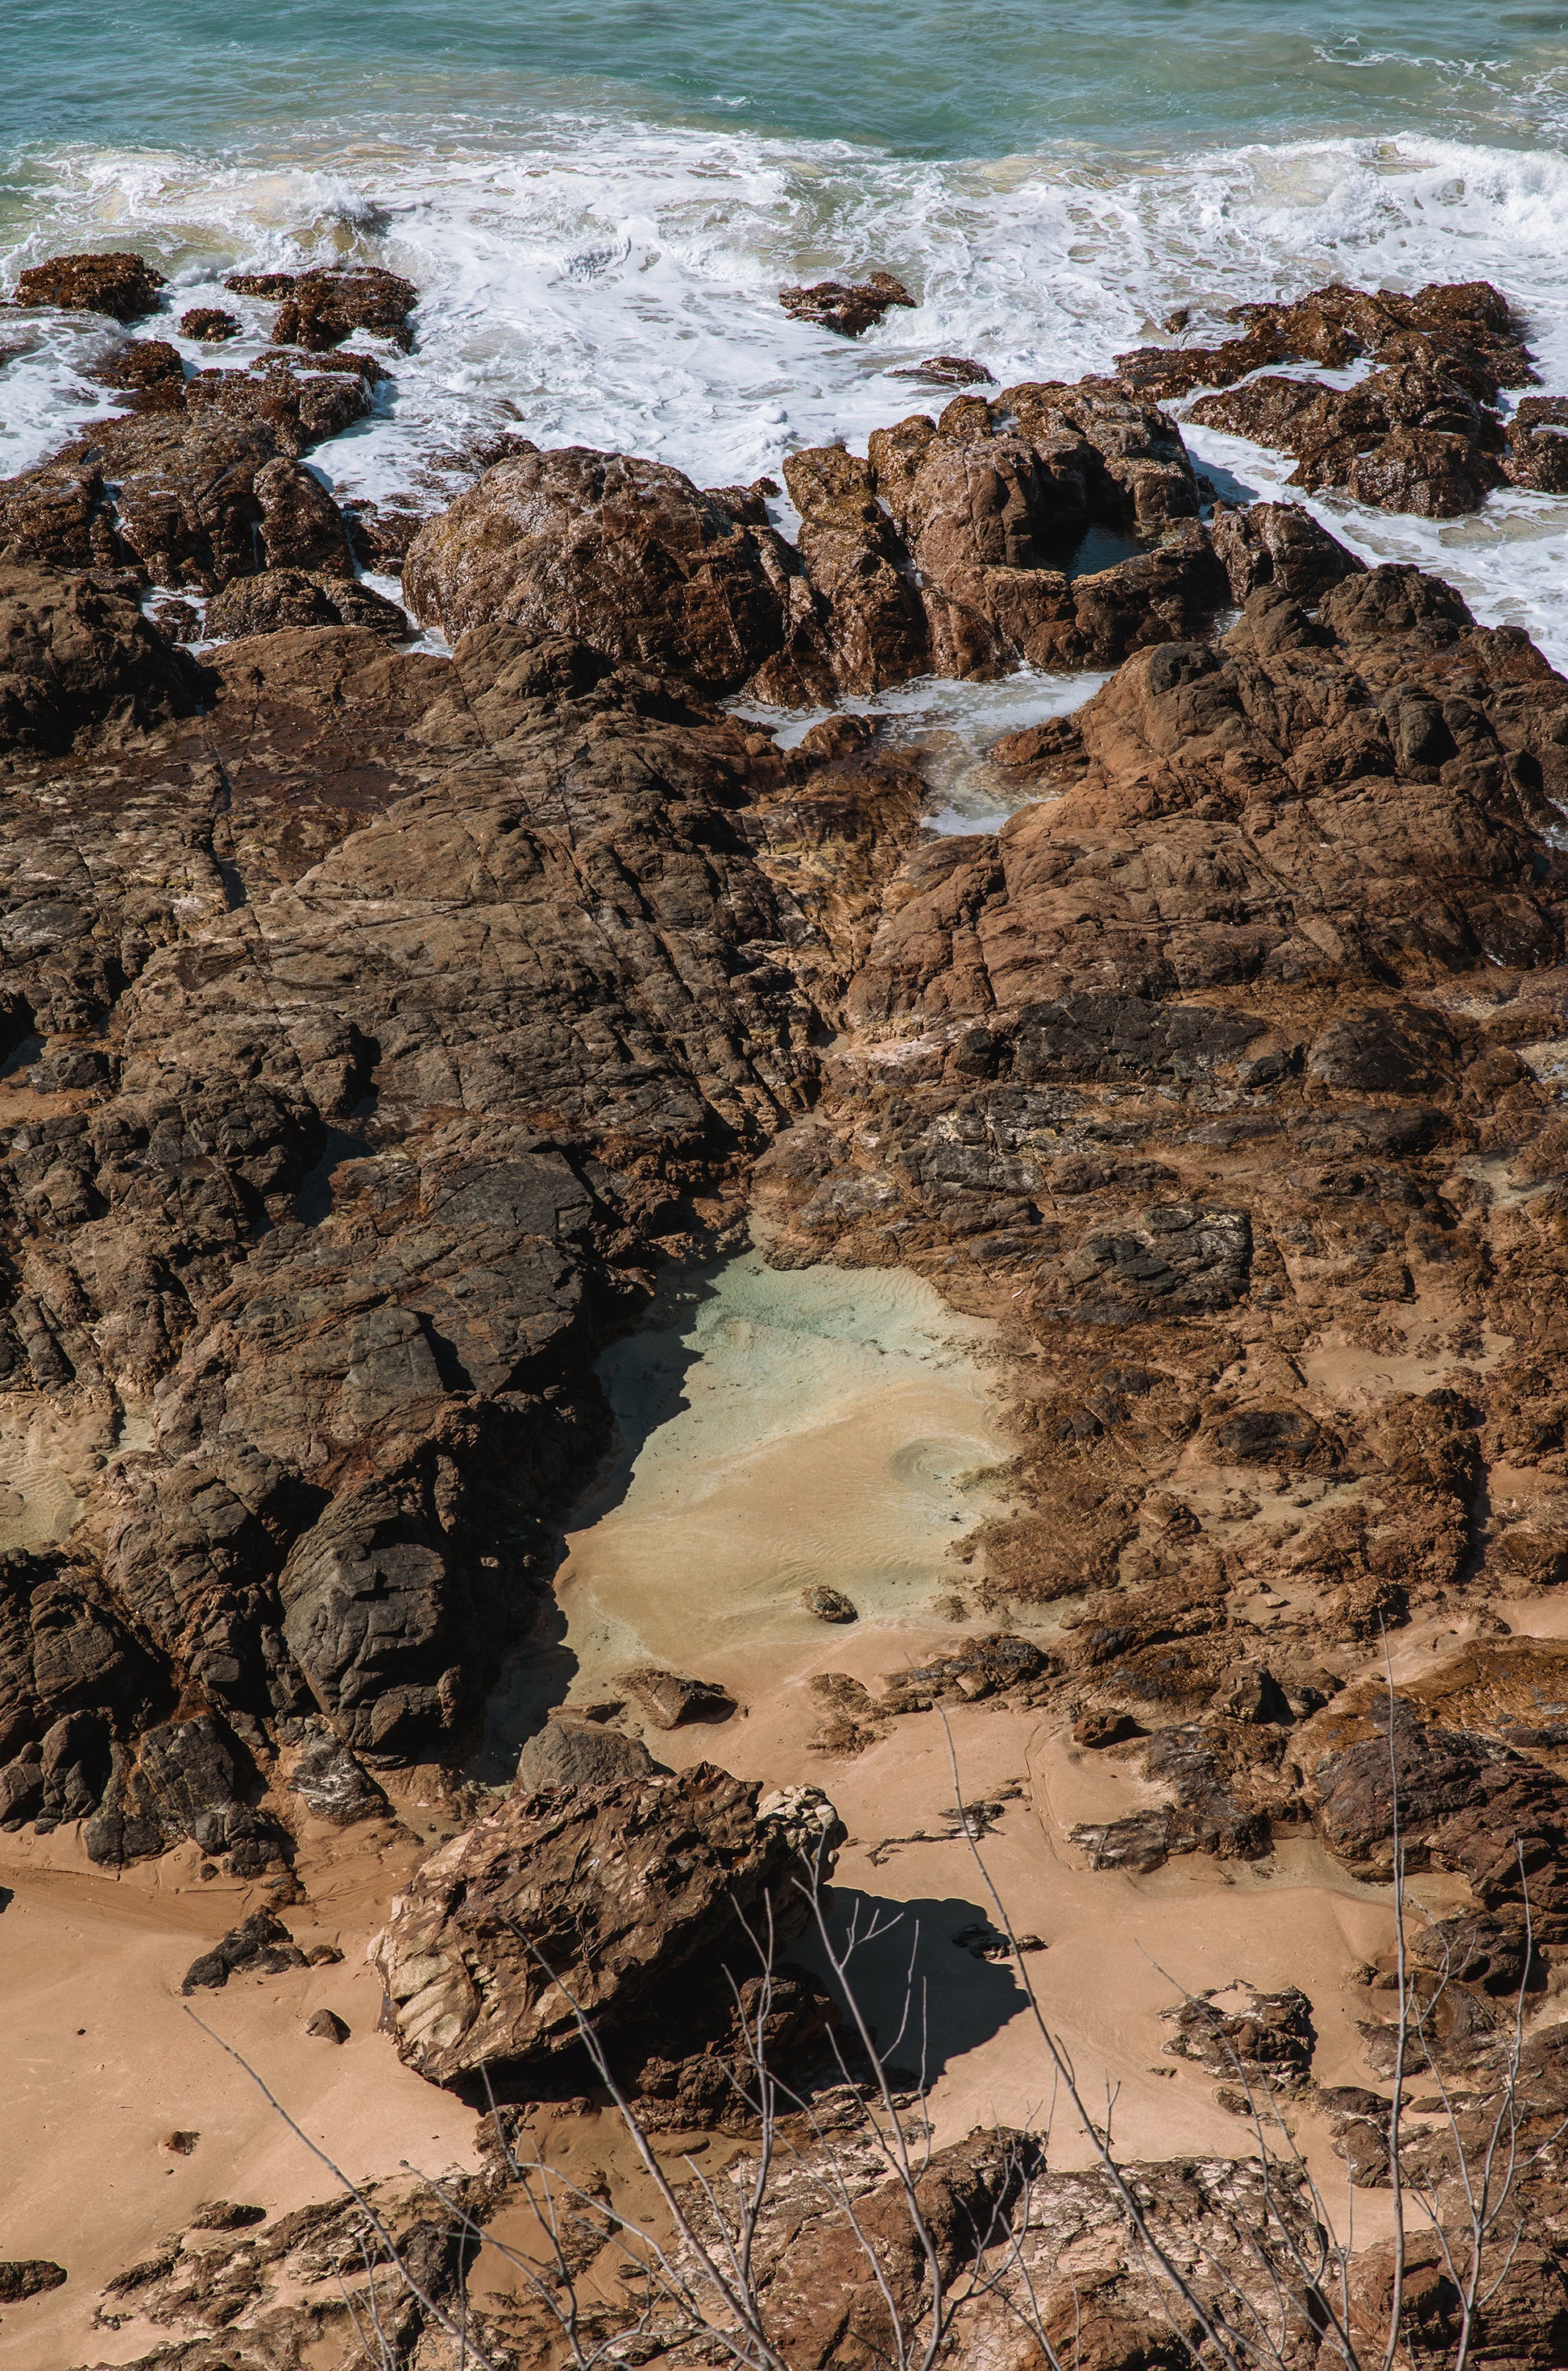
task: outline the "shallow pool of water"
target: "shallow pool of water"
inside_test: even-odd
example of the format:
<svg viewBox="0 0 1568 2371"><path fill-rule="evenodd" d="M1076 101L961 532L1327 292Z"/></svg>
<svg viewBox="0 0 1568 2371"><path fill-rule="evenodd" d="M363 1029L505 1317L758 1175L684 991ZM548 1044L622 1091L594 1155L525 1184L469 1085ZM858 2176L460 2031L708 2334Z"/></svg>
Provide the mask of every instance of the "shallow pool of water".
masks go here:
<svg viewBox="0 0 1568 2371"><path fill-rule="evenodd" d="M499 1775L552 1703L612 1696L617 1671L653 1661L749 1693L818 1657L826 1633L801 1598L813 1583L833 1585L880 1627L929 1618L935 1600L964 1577L951 1553L993 1501L983 1474L1008 1455L988 1365L994 1329L951 1312L925 1281L899 1270L771 1270L756 1251L668 1281L640 1329L605 1353L598 1369L617 1422L617 1443L602 1476L569 1522L555 1592L564 1635L520 1656L492 1701L485 1760Z"/></svg>

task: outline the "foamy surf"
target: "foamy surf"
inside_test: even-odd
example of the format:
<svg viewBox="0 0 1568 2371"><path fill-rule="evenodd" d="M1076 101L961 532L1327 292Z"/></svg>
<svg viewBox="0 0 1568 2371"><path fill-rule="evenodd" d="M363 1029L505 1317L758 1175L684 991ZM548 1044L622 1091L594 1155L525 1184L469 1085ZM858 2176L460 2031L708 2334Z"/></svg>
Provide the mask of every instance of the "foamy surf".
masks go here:
<svg viewBox="0 0 1568 2371"><path fill-rule="evenodd" d="M261 350L272 308L225 295L225 272L348 258L386 263L421 285L418 341L370 416L315 457L343 493L444 501L454 458L479 434L512 428L547 444L577 442L653 456L713 484L775 474L791 448L840 438L860 448L872 427L944 399L901 373L934 352L973 354L1001 380L1099 372L1183 305L1199 330L1240 299L1289 295L1332 277L1412 288L1430 279L1494 278L1526 315L1546 388L1568 389L1568 162L1561 156L1435 139L1316 140L1159 156L1016 156L984 163L908 159L836 141L806 141L559 106L489 127L464 116L387 132L365 119L282 138L272 133L209 155L79 145L25 157L6 208L3 272L67 245L136 245L170 274L173 307L223 301L246 325L225 361ZM1309 506L1366 558L1417 561L1451 579L1485 621L1521 624L1558 664L1568 664L1568 502L1505 492L1472 518L1435 524L1322 499ZM101 325L21 316L0 335L0 470L28 466L112 401L82 375L115 334ZM776 302L781 283L879 264L900 274L921 299L852 343L789 318ZM1192 431L1193 450L1226 492L1287 494L1288 462L1212 432Z"/></svg>

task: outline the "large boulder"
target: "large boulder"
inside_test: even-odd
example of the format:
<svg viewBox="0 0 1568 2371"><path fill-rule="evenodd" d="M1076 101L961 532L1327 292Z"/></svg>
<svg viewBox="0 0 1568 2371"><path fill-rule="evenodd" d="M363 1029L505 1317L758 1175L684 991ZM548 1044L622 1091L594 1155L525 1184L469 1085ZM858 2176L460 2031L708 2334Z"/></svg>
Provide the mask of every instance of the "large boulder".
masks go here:
<svg viewBox="0 0 1568 2371"><path fill-rule="evenodd" d="M121 250L98 254L76 254L53 258L19 273L14 298L17 305L98 312L128 324L153 310L166 281L137 254Z"/></svg>
<svg viewBox="0 0 1568 2371"><path fill-rule="evenodd" d="M449 2084L493 2065L538 2066L579 2041L578 2012L609 2032L645 2018L660 1987L676 1972L700 1960L706 1977L718 1955L728 1954L737 1981L756 1972L755 1952L740 1922L755 1923L771 1900L774 1941L782 1945L805 1926L809 1902L795 1883L814 1862L828 1876L840 1830L830 1805L812 1788L760 1799L761 1788L704 1764L680 1775L653 1774L512 1797L430 1857L417 1872L368 1952L386 1987L398 2053L425 2078Z"/></svg>
<svg viewBox="0 0 1568 2371"><path fill-rule="evenodd" d="M546 452L527 445L497 464L413 540L405 567L404 585L415 613L455 638L467 629L505 620L536 636L571 634L621 662L634 662L720 693L735 688L780 646L784 631L787 549L769 530L740 526L721 502L665 464L576 446Z"/></svg>

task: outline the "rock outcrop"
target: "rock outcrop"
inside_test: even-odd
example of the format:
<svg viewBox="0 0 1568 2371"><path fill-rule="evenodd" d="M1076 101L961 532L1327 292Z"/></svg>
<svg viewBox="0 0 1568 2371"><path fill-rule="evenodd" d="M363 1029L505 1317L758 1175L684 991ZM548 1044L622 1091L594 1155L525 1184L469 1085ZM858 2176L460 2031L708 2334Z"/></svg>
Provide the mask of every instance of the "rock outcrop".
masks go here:
<svg viewBox="0 0 1568 2371"><path fill-rule="evenodd" d="M166 281L137 254L116 250L101 253L61 256L24 270L18 276L13 301L21 306L98 312L127 324L154 311Z"/></svg>
<svg viewBox="0 0 1568 2371"><path fill-rule="evenodd" d="M1539 408L1506 432L1495 408L1500 391L1535 383L1531 359L1505 298L1484 283L1427 287L1412 296L1332 285L1290 304L1244 305L1225 318L1242 326L1242 335L1215 347L1149 348L1117 358L1126 385L1162 400L1203 387L1232 391L1204 395L1189 417L1297 457L1292 482L1310 490L1338 486L1371 505L1435 517L1451 517L1477 508L1487 493L1508 481L1551 490L1563 472ZM1366 357L1378 366L1346 387L1297 376L1255 376L1268 364L1313 363L1339 370Z"/></svg>
<svg viewBox="0 0 1568 2371"><path fill-rule="evenodd" d="M727 1964L737 1981L756 1974L756 1950L745 1930L770 1917L773 1938L782 1947L806 1925L812 1874L831 1875L833 1822L805 1824L822 1849L802 1854L786 1808L759 1804L759 1789L702 1764L678 1775L652 1773L513 1796L423 1863L370 1950L391 2003L398 2053L427 2078L447 2084L490 2067L530 2068L581 2046L581 2016L613 2046L616 2033L644 2019L671 1977L698 1965L704 1989ZM683 2030L691 2036L694 1993L688 1984Z"/></svg>
<svg viewBox="0 0 1568 2371"><path fill-rule="evenodd" d="M804 286L791 286L780 289L778 300L785 311L795 318L853 338L878 323L894 307L916 307L917 301L895 277L884 272L873 270L862 283L822 282Z"/></svg>

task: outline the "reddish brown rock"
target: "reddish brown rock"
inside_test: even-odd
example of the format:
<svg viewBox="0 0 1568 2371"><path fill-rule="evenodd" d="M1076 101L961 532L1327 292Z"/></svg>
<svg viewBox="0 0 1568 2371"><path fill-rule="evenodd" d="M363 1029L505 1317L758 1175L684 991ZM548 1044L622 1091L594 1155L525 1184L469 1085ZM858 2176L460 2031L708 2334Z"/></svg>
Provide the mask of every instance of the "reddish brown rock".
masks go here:
<svg viewBox="0 0 1568 2371"><path fill-rule="evenodd" d="M14 301L20 305L99 312L127 324L156 309L165 280L138 255L120 250L97 254L61 256L25 270L18 275Z"/></svg>
<svg viewBox="0 0 1568 2371"><path fill-rule="evenodd" d="M202 306L192 308L180 316L179 326L181 335L202 342L219 343L226 341L240 333L242 325L236 316L220 307Z"/></svg>
<svg viewBox="0 0 1568 2371"><path fill-rule="evenodd" d="M687 1964L728 1956L737 1978L755 1972L755 1954L739 1923L771 1900L775 1933L781 1946L803 1925L808 1905L790 1882L801 1867L786 1821L769 1817L758 1789L702 1764L683 1774L628 1778L582 1791L565 1789L509 1799L424 1862L370 1950L389 1995L399 2054L430 2080L450 2083L489 2065L536 2066L578 2043L577 2008L611 2035L644 2008L654 1988Z"/></svg>
<svg viewBox="0 0 1568 2371"><path fill-rule="evenodd" d="M420 295L414 284L379 267L361 266L343 269L318 268L297 273L234 273L224 283L236 294L282 301L271 331L275 342L319 353L334 348L358 330L383 336L406 352L413 343L409 318Z"/></svg>
<svg viewBox="0 0 1568 2371"><path fill-rule="evenodd" d="M883 272L875 271L863 283L845 283L832 281L780 289L778 302L790 316L849 337L859 336L880 321L888 310L895 306L916 307L917 302L897 279Z"/></svg>
<svg viewBox="0 0 1568 2371"><path fill-rule="evenodd" d="M488 470L478 485L417 535L405 561L404 584L416 614L455 636L470 627L505 623L531 636L570 632L617 659L671 672L709 691L735 688L778 649L784 639L790 554L770 530L738 527L724 506L668 466L574 447L546 452L529 446Z"/></svg>

